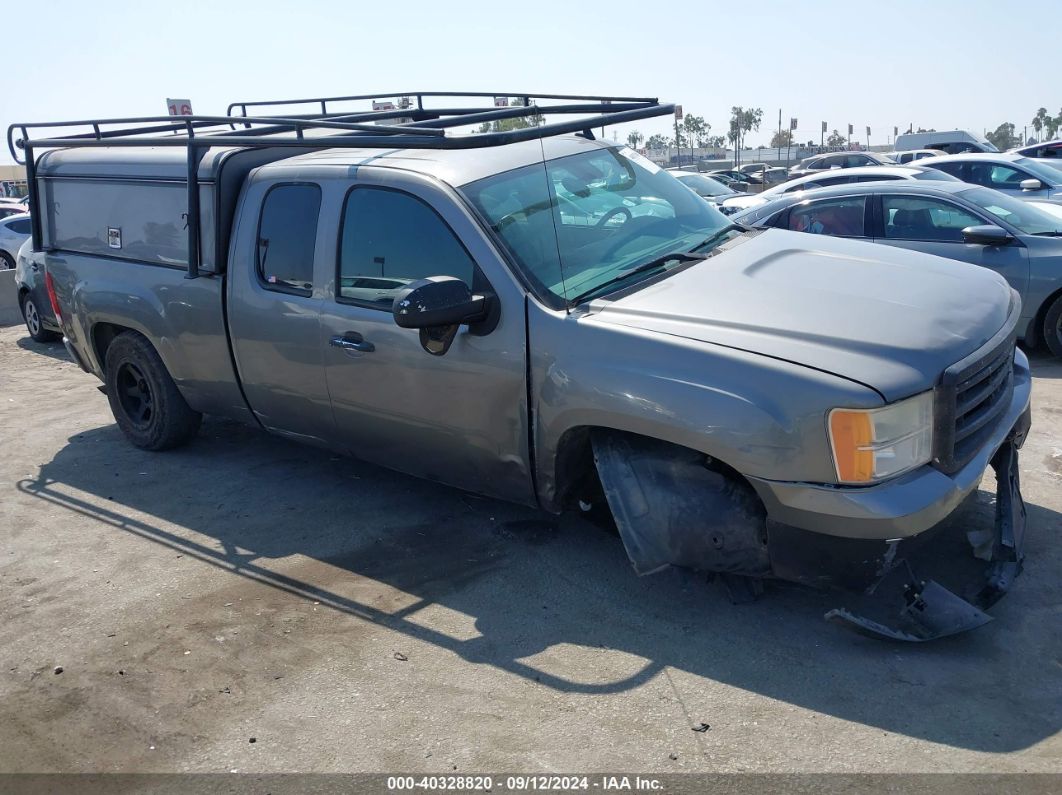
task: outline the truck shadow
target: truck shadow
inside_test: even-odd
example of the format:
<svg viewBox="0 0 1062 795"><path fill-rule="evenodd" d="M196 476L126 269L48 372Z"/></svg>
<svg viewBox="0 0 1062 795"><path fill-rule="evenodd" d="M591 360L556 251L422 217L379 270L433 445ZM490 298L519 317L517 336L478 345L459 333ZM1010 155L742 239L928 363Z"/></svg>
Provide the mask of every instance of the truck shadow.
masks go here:
<svg viewBox="0 0 1062 795"><path fill-rule="evenodd" d="M228 421L208 419L195 443L172 453L150 454L128 446L114 425L75 435L37 475L17 484L23 492L261 584L446 649L470 662L492 666L568 694L608 694L635 689L670 668L856 723L956 747L1001 753L1030 747L1062 729L1062 710L1059 553L1049 542L1062 528L1062 514L1029 505L1029 570L1011 594L992 610L998 621L972 633L924 645L889 644L842 632L821 620L826 609L841 606L837 596L779 584L754 604L732 606L721 587L689 572L671 571L645 578L634 576L618 539L575 516L555 518L534 510L484 499L295 444ZM471 618L477 636L465 640L409 617L429 606L439 606ZM564 665L564 655L549 653L568 645L615 650L621 662L592 673ZM387 600L352 598L357 580L407 596L393 609Z"/></svg>
<svg viewBox="0 0 1062 795"><path fill-rule="evenodd" d="M19 348L52 358L52 359L73 362L62 342L58 340L51 342L40 343L35 341L27 335L17 340L16 344Z"/></svg>

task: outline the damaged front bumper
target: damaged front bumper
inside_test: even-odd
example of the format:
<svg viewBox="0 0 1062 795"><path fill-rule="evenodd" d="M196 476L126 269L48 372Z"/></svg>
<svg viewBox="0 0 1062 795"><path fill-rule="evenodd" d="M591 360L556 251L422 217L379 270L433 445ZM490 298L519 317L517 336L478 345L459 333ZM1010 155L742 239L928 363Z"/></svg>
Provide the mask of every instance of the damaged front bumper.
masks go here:
<svg viewBox="0 0 1062 795"><path fill-rule="evenodd" d="M595 460L605 495L631 561L639 574L648 574L671 565L723 574L729 585L772 577L820 588L842 588L850 593L845 606L826 613L828 621L875 637L922 642L968 630L992 620L984 611L1005 594L1021 571L1026 512L1020 491L1017 454L1029 430L1031 379L1024 355L1015 356L1015 385L1010 404L992 437L963 469L949 476L930 467L876 487L849 489L748 479L752 489L694 452L656 441L603 432L592 435ZM972 510L981 493L977 490L988 466L996 476L994 521L985 527L985 510Z"/></svg>
<svg viewBox="0 0 1062 795"><path fill-rule="evenodd" d="M926 532L910 538L879 541L834 538L768 522L774 576L818 586L839 586L851 592L845 607L831 610L824 616L830 622L873 637L906 641L927 641L979 627L992 619L985 611L1007 592L1022 570L1026 512L1020 489L1018 451L1028 427L1028 413L990 460L997 479L992 526L983 527L984 513L975 495L949 517Z"/></svg>

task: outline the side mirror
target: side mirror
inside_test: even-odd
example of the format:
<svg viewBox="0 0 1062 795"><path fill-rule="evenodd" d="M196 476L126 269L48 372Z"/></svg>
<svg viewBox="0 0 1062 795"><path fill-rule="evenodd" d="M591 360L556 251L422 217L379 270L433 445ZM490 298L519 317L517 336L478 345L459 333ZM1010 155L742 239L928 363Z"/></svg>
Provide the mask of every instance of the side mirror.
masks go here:
<svg viewBox="0 0 1062 795"><path fill-rule="evenodd" d="M1042 189L1043 185L1039 179L1027 179L1020 182L1020 187L1022 191L1037 191Z"/></svg>
<svg viewBox="0 0 1062 795"><path fill-rule="evenodd" d="M966 243L991 246L1007 245L1015 239L1005 230L997 225L983 225L966 227L962 231L963 238Z"/></svg>
<svg viewBox="0 0 1062 795"><path fill-rule="evenodd" d="M447 276L437 276L412 282L397 293L392 305L392 314L398 327L419 329L421 344L425 351L436 356L444 355L452 344L460 325L485 320L488 316L490 305L489 297L484 295L474 295L466 283L459 279Z"/></svg>

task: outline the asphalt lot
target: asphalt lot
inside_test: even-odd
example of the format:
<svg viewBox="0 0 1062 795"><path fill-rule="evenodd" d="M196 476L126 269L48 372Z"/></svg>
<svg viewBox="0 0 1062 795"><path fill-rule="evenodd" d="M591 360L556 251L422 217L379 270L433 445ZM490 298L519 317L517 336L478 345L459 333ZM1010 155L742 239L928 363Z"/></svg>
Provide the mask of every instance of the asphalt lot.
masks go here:
<svg viewBox="0 0 1062 795"><path fill-rule="evenodd" d="M272 437L227 421L207 420L197 441L178 451L152 455L125 443L94 380L71 363L60 345L36 345L20 327L0 330L0 772L92 771L427 772L1062 771L1062 364L1035 356L1034 425L1022 458L1023 489L1029 511L1026 571L1013 592L992 610L995 622L963 636L918 646L878 642L840 631L821 620L837 597L778 585L753 605L731 606L720 584L678 571L637 579L617 538L574 516L559 518L479 498Z"/></svg>

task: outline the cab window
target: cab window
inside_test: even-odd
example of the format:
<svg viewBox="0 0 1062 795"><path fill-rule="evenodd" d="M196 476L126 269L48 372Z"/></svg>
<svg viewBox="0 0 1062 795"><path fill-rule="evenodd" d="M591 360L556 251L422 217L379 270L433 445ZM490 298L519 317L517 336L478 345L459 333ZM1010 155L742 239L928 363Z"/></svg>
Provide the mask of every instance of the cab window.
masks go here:
<svg viewBox="0 0 1062 795"><path fill-rule="evenodd" d="M348 194L343 212L338 265L337 300L389 310L397 293L411 282L433 276L450 276L460 279L472 288L475 265L470 255L444 220L425 202L407 193L391 189L357 186Z"/></svg>

